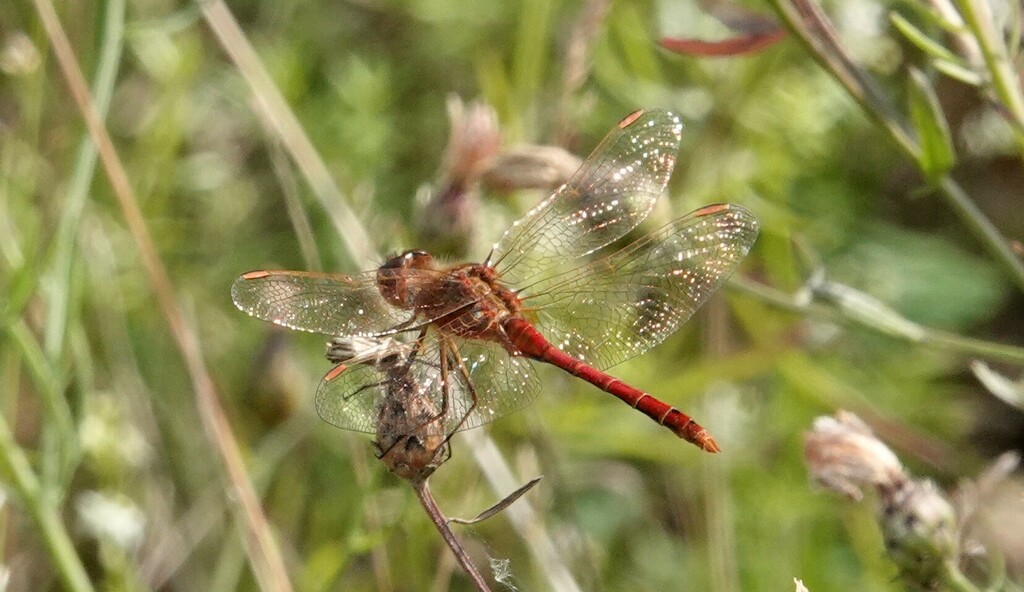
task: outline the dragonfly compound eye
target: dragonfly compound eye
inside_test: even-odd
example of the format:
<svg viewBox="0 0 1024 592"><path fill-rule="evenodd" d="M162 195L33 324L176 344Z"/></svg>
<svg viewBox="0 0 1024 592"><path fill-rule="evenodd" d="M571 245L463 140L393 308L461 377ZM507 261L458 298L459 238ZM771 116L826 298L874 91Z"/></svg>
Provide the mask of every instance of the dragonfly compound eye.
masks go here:
<svg viewBox="0 0 1024 592"><path fill-rule="evenodd" d="M391 257L377 269L377 283L382 296L392 305L402 308L409 308L415 306L414 296L416 292L411 284L415 283L415 278L422 275L413 270L428 270L433 269L433 257L428 253L421 250L409 250L399 255Z"/></svg>

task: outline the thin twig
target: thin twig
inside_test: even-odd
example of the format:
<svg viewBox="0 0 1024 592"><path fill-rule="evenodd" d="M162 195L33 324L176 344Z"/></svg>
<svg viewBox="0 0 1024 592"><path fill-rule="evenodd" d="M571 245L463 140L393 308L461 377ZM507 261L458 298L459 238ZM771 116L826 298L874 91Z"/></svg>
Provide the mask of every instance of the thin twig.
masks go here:
<svg viewBox="0 0 1024 592"><path fill-rule="evenodd" d="M106 173L139 253L140 259L165 319L186 365L206 435L219 454L233 491L240 503L242 521L246 527L246 547L257 581L263 590L291 591L291 587L280 553L272 537L258 499L248 478L238 445L219 401L219 396L203 360L196 335L184 321L182 312L175 297L171 281L157 251L140 210L127 174L105 127L95 108L85 80L66 34L50 0L34 0L37 9L69 88L97 148Z"/></svg>
<svg viewBox="0 0 1024 592"><path fill-rule="evenodd" d="M505 510L513 526L527 543L529 549L539 568L548 580L549 589L555 592L581 592L580 588L558 551L541 518L527 499L520 499L517 503L510 506ZM492 489L497 492L506 491L515 487L517 482L508 463L493 441L479 430L467 430L460 433L461 438L469 447L478 466L480 466Z"/></svg>
<svg viewBox="0 0 1024 592"><path fill-rule="evenodd" d="M490 592L490 589L459 540L451 529L446 518L438 506L430 491L426 480L420 481L410 481L418 499L426 512L455 556L460 565L469 576L474 585L479 592Z"/></svg>

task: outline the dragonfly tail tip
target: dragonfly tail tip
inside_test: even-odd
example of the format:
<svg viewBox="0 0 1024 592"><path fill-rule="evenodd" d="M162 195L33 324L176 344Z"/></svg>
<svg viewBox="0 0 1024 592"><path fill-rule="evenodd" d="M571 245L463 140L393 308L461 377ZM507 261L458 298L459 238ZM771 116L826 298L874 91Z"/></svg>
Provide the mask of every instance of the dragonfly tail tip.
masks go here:
<svg viewBox="0 0 1024 592"><path fill-rule="evenodd" d="M710 453L715 454L719 453L721 450L716 441L709 435L705 433L702 438L694 443L703 450Z"/></svg>

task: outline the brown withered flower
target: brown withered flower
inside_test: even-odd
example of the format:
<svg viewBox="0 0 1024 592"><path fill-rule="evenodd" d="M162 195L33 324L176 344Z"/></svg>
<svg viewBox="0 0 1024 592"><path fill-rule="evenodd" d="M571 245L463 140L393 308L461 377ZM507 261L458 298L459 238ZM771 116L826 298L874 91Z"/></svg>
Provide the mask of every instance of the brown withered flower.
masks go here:
<svg viewBox="0 0 1024 592"><path fill-rule="evenodd" d="M466 106L458 96L448 98L447 107L450 129L448 142L436 185L425 204L420 226L422 240L434 250L460 254L470 235L476 220L479 198L479 179L484 170L489 167L501 148L502 139L496 112L488 105L477 101Z"/></svg>
<svg viewBox="0 0 1024 592"><path fill-rule="evenodd" d="M862 487L873 486L882 491L891 491L899 488L909 478L895 454L874 436L869 427L857 415L839 410L834 417L820 417L815 420L813 430L805 435L805 458L812 477L821 485L857 501L863 498Z"/></svg>
<svg viewBox="0 0 1024 592"><path fill-rule="evenodd" d="M914 589L931 590L950 578L961 577L957 565L960 558L958 520L953 507L943 493L929 480L912 480L893 452L875 436L867 425L852 413L840 411L833 417L820 417L815 420L813 430L805 435L805 459L812 476L821 485L855 500L864 499L863 489L872 488L876 494L879 524L890 558L897 566L905 583Z"/></svg>
<svg viewBox="0 0 1024 592"><path fill-rule="evenodd" d="M525 189L553 190L568 180L582 163L579 157L558 146L525 144L502 149L502 135L494 108L482 102L463 103L459 97L449 97L447 109L450 125L450 135L436 185L423 193L425 202L420 227L422 241L434 251L461 256L476 224L481 189L503 192Z"/></svg>

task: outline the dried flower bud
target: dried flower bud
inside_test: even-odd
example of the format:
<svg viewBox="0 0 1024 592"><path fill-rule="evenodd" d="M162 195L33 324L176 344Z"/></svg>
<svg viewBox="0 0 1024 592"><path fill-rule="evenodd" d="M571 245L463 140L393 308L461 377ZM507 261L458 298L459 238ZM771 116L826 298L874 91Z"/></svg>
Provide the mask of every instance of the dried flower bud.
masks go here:
<svg viewBox="0 0 1024 592"><path fill-rule="evenodd" d="M422 239L432 246L432 250L457 253L462 250L474 225L478 206L478 184L481 173L491 164L501 147L501 136L496 113L489 105L475 102L466 107L458 97L452 96L448 101L448 112L450 123L450 134L436 189L429 193L421 223Z"/></svg>
<svg viewBox="0 0 1024 592"><path fill-rule="evenodd" d="M541 189L552 190L563 184L578 170L582 163L579 157L559 147L542 145L523 145L508 149L497 156L482 173L481 182L490 189L507 191L517 189Z"/></svg>
<svg viewBox="0 0 1024 592"><path fill-rule="evenodd" d="M473 102L467 107L458 96L450 96L447 103L447 108L450 125L450 133L440 176L440 195L447 186L454 186L464 188L476 182L481 172L500 151L502 140L496 112L487 103Z"/></svg>
<svg viewBox="0 0 1024 592"><path fill-rule="evenodd" d="M820 417L815 420L813 430L805 436L805 458L812 476L820 485L859 501L863 496L861 488L865 486L874 486L882 490L895 490L907 481L907 475L895 454L874 436L869 427L854 414L840 410L834 417Z"/></svg>
<svg viewBox="0 0 1024 592"><path fill-rule="evenodd" d="M959 556L959 533L956 514L953 507L942 493L931 481L912 481L894 453L874 436L866 424L853 414L841 411L833 417L821 417L815 420L814 429L805 436L805 457L815 481L858 501L863 497L862 487L872 486L878 494L880 526L890 557L899 568L906 583L911 587L924 590L934 589L949 574L947 569Z"/></svg>
<svg viewBox="0 0 1024 592"><path fill-rule="evenodd" d="M958 531L956 515L952 506L942 493L930 480L910 481L883 498L881 526L890 558L897 564L905 581L921 589L934 589L941 578L947 562L957 559L958 553Z"/></svg>
<svg viewBox="0 0 1024 592"><path fill-rule="evenodd" d="M392 473L404 479L417 483L425 481L451 454L443 423L444 417L419 385L415 384L411 377L407 380L397 376L391 376L387 387L389 391L381 406L375 443L379 458Z"/></svg>

